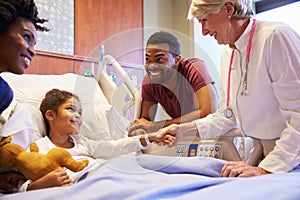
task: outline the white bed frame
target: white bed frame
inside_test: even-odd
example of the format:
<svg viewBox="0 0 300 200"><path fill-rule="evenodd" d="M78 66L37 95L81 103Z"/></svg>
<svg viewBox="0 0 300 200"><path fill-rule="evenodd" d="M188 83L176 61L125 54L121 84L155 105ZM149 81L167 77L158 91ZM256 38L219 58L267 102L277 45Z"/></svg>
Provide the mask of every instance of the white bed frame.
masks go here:
<svg viewBox="0 0 300 200"><path fill-rule="evenodd" d="M129 76L122 67L116 60L115 58L109 55L104 56L102 61L99 62L99 66L97 80L105 96L110 104L124 116L126 116L126 113L130 107L135 106L134 113L134 119L140 117L141 107L141 98L140 93L138 89L134 84ZM118 72L122 76L123 84L119 87L114 83L107 73L107 64L112 65Z"/></svg>

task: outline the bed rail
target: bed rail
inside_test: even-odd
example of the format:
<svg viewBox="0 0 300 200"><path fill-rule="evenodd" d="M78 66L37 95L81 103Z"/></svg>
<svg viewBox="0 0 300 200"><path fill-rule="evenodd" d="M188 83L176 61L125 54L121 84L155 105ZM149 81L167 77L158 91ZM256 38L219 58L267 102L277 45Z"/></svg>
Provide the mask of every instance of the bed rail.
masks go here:
<svg viewBox="0 0 300 200"><path fill-rule="evenodd" d="M97 80L105 95L110 104L119 112L124 116L126 116L126 113L130 107L135 106L134 113L134 119L140 117L141 107L141 96L139 91L137 87L133 82L129 76L122 67L113 56L109 55L105 55L99 63L99 68L98 73ZM114 83L107 73L107 66L108 64L113 66L117 71L121 75L123 82L119 87Z"/></svg>

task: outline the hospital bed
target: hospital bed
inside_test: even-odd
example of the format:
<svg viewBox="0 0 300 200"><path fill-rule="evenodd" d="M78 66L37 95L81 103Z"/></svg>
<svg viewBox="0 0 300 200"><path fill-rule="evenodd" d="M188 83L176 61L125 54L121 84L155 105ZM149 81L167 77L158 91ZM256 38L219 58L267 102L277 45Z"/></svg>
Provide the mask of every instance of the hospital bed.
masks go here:
<svg viewBox="0 0 300 200"><path fill-rule="evenodd" d="M119 157L106 161L91 175L72 186L44 189L33 191L0 196L0 199L198 199L202 198L209 199L279 199L300 199L300 168L296 168L291 172L283 174L272 174L258 177L246 178L220 178L220 170L226 161L223 159L232 160L242 160L234 138L240 135L237 130L231 130L226 137L202 141L197 138L188 138L178 143L176 147L170 148L153 146L142 154L128 157ZM74 74L52 75L16 75L8 73L0 74L12 87L17 101L30 104L34 107L38 108L42 98L47 91L53 88L65 89L78 95L81 101L83 110L83 124L80 133L93 140L118 139L126 136L126 128L130 121L126 116L126 112L133 105L140 105L140 99L139 92L131 81L129 77L115 59L110 56L106 56L99 64L97 79ZM119 87L115 85L105 71L106 65L112 65L124 76L124 85ZM137 106L134 116L139 116L139 111Z"/></svg>

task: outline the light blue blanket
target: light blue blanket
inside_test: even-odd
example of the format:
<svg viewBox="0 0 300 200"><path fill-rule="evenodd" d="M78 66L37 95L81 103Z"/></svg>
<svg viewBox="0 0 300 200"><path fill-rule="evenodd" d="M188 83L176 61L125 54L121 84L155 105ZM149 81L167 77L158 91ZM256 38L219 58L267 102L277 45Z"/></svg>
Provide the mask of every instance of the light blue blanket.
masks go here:
<svg viewBox="0 0 300 200"><path fill-rule="evenodd" d="M296 200L300 200L300 167L289 173L281 174L274 174L249 178L224 178L220 177L220 170L226 161L210 158L188 157L171 157L147 155L142 155L135 158L118 158L110 160L99 166L97 170L91 172L81 181L71 186L56 188L52 188L0 196L0 199L28 199L32 200L37 199L83 199L87 200L98 199L128 199L132 200L139 199L208 199L212 200L217 199L231 199L229 200L241 199L245 200L249 199Z"/></svg>

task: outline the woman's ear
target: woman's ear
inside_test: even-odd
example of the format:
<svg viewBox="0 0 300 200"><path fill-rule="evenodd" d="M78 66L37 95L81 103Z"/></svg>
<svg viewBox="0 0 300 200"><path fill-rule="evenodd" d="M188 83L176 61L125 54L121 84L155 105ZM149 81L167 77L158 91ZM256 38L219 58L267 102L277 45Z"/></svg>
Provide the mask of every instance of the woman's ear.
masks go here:
<svg viewBox="0 0 300 200"><path fill-rule="evenodd" d="M45 116L48 121L53 121L55 116L55 112L52 110L48 110L45 112Z"/></svg>
<svg viewBox="0 0 300 200"><path fill-rule="evenodd" d="M235 8L233 4L229 2L227 2L224 4L227 14L228 12L229 16L232 16L234 14Z"/></svg>

